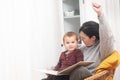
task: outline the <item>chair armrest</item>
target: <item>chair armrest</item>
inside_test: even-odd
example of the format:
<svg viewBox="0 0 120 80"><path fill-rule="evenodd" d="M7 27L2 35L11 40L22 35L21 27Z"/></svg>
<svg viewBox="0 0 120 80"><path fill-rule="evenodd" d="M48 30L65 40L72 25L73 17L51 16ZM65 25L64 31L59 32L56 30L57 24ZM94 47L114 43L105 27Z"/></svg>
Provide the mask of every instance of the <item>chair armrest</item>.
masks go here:
<svg viewBox="0 0 120 80"><path fill-rule="evenodd" d="M89 77L84 79L85 80L95 80L103 77L104 76L109 74L109 71L107 70L105 70L101 72L93 75ZM101 78L101 80L102 80L102 79Z"/></svg>

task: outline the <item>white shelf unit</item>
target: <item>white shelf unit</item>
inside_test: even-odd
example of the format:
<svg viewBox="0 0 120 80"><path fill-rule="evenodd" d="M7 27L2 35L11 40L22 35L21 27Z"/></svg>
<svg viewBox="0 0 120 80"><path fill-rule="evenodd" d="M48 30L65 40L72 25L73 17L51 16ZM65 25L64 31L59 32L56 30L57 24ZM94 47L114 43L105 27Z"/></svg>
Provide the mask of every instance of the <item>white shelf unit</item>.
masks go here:
<svg viewBox="0 0 120 80"><path fill-rule="evenodd" d="M79 2L80 4L79 0L62 0L62 7L63 17L63 21L64 33L69 32L67 31L72 31L78 33L79 32L80 24L80 7Z"/></svg>
<svg viewBox="0 0 120 80"><path fill-rule="evenodd" d="M64 17L64 19L69 19L80 18L80 15L73 15L75 16Z"/></svg>

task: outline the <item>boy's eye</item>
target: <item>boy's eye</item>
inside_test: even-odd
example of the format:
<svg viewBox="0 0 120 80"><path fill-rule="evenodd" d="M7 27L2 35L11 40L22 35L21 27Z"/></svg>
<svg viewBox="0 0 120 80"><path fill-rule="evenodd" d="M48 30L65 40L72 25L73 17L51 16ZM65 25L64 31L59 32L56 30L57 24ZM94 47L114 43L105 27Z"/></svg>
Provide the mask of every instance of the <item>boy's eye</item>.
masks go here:
<svg viewBox="0 0 120 80"><path fill-rule="evenodd" d="M66 44L69 44L69 42L66 42Z"/></svg>
<svg viewBox="0 0 120 80"><path fill-rule="evenodd" d="M71 42L74 43L74 41Z"/></svg>

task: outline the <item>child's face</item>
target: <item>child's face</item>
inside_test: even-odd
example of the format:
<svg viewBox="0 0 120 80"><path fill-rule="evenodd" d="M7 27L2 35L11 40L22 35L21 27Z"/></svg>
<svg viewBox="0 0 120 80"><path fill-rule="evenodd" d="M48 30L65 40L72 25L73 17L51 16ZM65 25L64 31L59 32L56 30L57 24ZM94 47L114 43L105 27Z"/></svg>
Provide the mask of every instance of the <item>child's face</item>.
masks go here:
<svg viewBox="0 0 120 80"><path fill-rule="evenodd" d="M70 37L66 36L64 39L64 43L65 47L68 51L72 51L76 49L78 45L78 41L76 40L76 36L72 36Z"/></svg>

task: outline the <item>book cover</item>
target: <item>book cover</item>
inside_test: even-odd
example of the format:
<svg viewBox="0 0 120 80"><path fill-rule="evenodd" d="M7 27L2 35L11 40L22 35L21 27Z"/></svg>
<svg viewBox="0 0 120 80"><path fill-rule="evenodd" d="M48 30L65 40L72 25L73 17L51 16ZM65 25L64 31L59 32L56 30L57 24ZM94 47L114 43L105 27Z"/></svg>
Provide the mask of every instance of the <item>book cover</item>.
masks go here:
<svg viewBox="0 0 120 80"><path fill-rule="evenodd" d="M68 67L60 71L51 70L45 69L35 69L38 71L43 72L47 74L56 75L69 75L69 73L77 67L80 66L86 66L91 64L95 62L89 62L81 61Z"/></svg>

